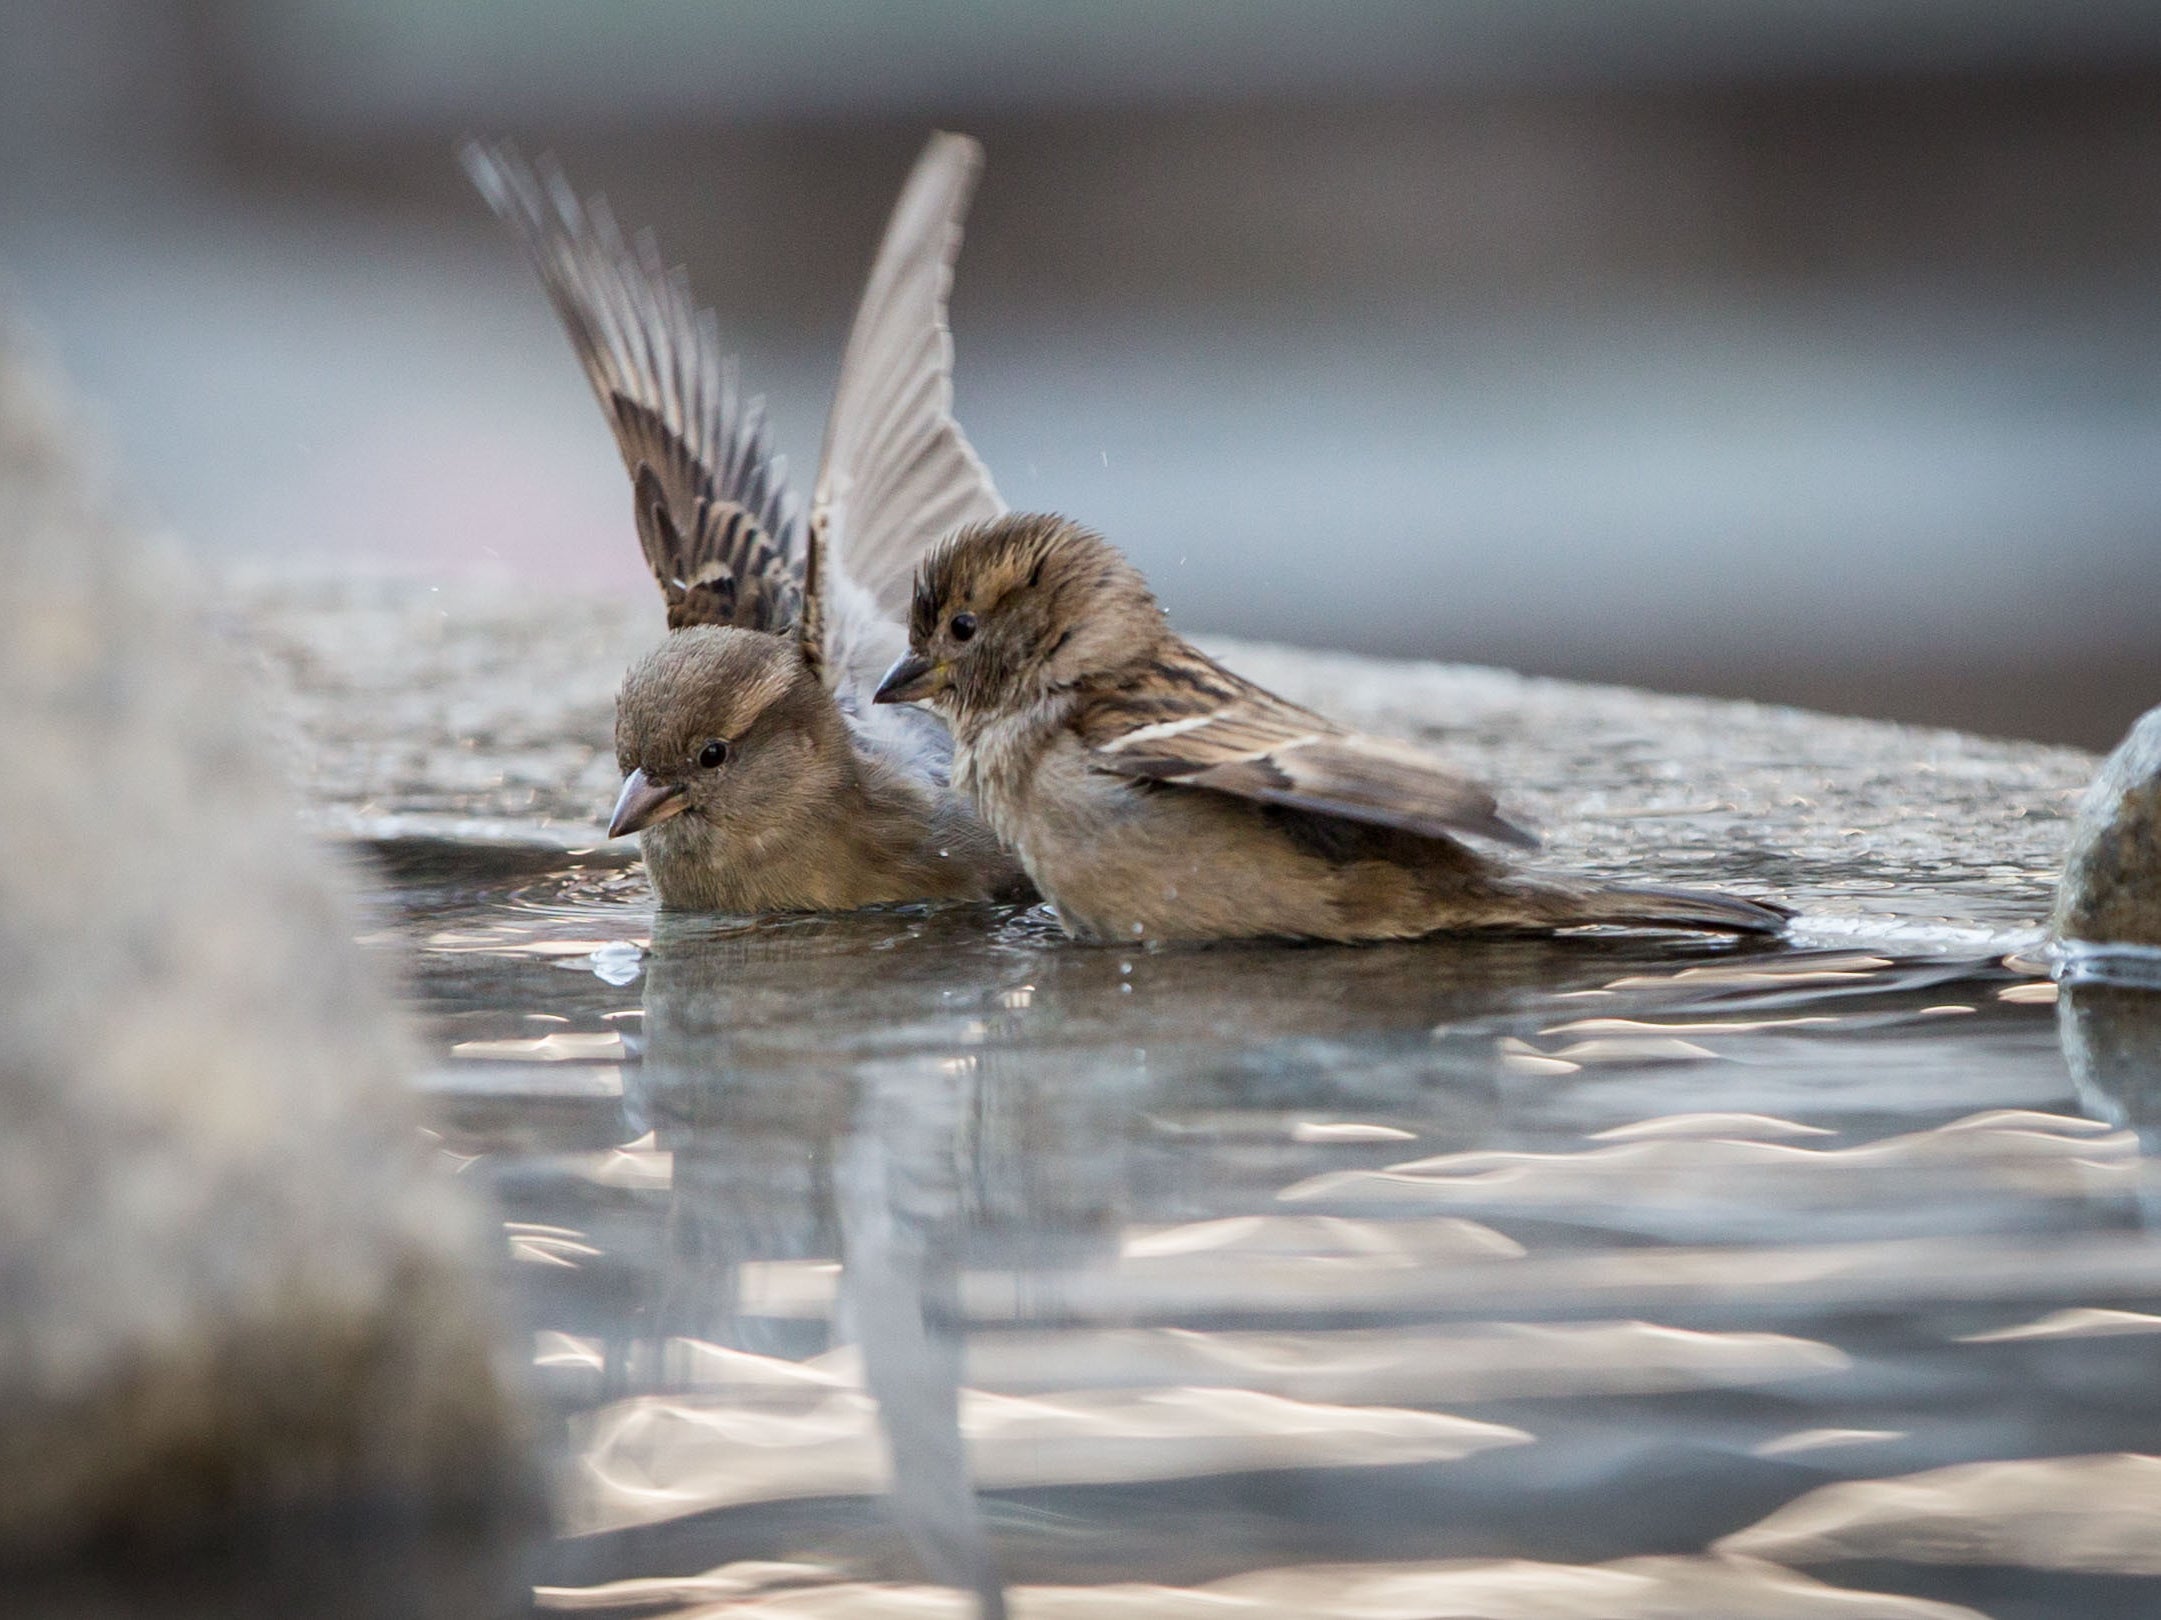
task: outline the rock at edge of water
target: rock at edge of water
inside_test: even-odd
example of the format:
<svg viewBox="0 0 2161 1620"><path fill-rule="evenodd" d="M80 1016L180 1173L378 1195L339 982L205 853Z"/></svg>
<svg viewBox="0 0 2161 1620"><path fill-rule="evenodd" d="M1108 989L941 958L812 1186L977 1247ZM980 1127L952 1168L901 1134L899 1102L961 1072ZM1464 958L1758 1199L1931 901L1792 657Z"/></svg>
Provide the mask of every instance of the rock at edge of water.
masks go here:
<svg viewBox="0 0 2161 1620"><path fill-rule="evenodd" d="M114 521L84 478L73 426L17 336L0 324L0 840L0 1385L0 1558L51 1556L100 1536L167 1538L241 1513L366 1500L423 1518L446 1505L494 1503L519 1482L520 1420L486 1277L488 1231L467 1191L429 1165L404 1082L409 1066L391 1002L354 941L355 915L325 856L299 832L286 784L258 737L247 691L206 630L188 571Z"/></svg>
<svg viewBox="0 0 2161 1620"><path fill-rule="evenodd" d="M2161 707L2145 713L2104 763L2080 802L2053 917L2053 930L2061 940L2093 945L2161 947Z"/></svg>

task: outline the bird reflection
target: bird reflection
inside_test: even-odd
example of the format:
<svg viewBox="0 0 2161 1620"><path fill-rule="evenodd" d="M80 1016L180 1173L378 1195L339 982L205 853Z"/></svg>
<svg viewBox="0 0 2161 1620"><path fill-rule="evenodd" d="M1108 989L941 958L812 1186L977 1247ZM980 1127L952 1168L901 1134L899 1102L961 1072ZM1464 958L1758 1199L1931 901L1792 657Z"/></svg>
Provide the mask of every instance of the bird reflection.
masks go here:
<svg viewBox="0 0 2161 1620"><path fill-rule="evenodd" d="M865 1384L877 1407L894 1487L888 1495L892 1513L932 1579L976 1594L983 1616L1004 1616L1003 1593L971 1482L959 1418L963 1347L957 1309L956 1224L963 1211L960 1168L950 1147L967 1136L974 1063L916 1064L869 1073L859 1093L857 1125L840 1151L838 1184L843 1246L842 1331L860 1345Z"/></svg>
<svg viewBox="0 0 2161 1620"><path fill-rule="evenodd" d="M1354 950L1263 945L1157 950L1073 947L1039 910L901 907L844 914L739 921L667 914L656 919L647 976L645 1092L673 1111L708 1105L715 1071L846 1069L854 1062L909 1056L947 1058L983 1048L1047 1051L1069 1074L1094 1051L1115 1047L1119 1066L1137 1049L1170 1061L1173 1082L1220 1062L1222 1051L1290 1040L1349 1039L1360 1043L1550 1002L1570 992L1641 983L1644 969L1681 970L1697 990L1713 985L1703 974L1738 972L1750 953L1727 944L1627 937L1427 941Z"/></svg>
<svg viewBox="0 0 2161 1620"><path fill-rule="evenodd" d="M1472 1472L1488 1482L1587 1467L1523 1407L1834 1380L1852 1364L1818 1319L1935 1288L1956 1306L1958 1331L1985 1334L2090 1293L2144 1257L2090 1246L2088 1277L2044 1244L1977 1278L1969 1208L1985 1188L2002 1209L2123 1184L2136 1167L2130 1144L2047 1114L1988 1109L1892 1135L1768 1113L1747 1059L1805 1037L1829 1076L1934 1026L1959 967L1841 956L1642 955L1627 941L1144 952L1070 947L1027 912L905 910L748 923L662 917L645 968L642 1062L624 1071L627 1128L673 1167L668 1185L642 1191L667 1233L617 1398L580 1421L583 1496L567 1513L573 1529L627 1529L758 1504L859 1501L882 1491L909 1565L990 1615L1004 1612L1000 1577L1078 1555L982 1507L977 1492L1489 1460ZM2129 1117L2123 1055L2155 1050L2144 1032L2112 1045L2076 1019L2101 1002L2081 988L2065 999L2066 1038L2119 1056L2089 1063ZM1905 1430L1906 1422L1794 1424L1781 1409L1735 1455L1795 1433ZM1156 1549L1197 1579L1214 1567L1205 1549ZM1568 1070L1523 1077L1507 1061L1521 1048ZM1541 1239L1557 1215L1610 1242ZM1756 1243L1670 1246L1743 1230Z"/></svg>
<svg viewBox="0 0 2161 1620"><path fill-rule="evenodd" d="M930 1578L973 1594L983 1615L1003 1616L1004 1598L969 1474L960 1416L964 1350L956 1295L962 1267L1039 1271L1095 1262L1117 1249L1120 1121L1146 1065L1135 1055L1022 1054L983 1048L981 1010L1009 1017L1026 1011L1029 998L1011 995L1005 963L977 961L1008 994L955 996L935 964L906 948L955 924L934 914L817 920L746 929L663 917L646 970L644 1059L633 1103L674 1158L671 1295L659 1313L664 1332L755 1350L783 1350L800 1326L758 1316L769 1303L745 1292L746 1268L840 1259L835 1337L856 1347L894 1483L889 1512ZM904 1003L883 1033L906 1043L919 1019L921 1055L867 1060L803 1015L806 980L831 995Z"/></svg>
<svg viewBox="0 0 2161 1620"><path fill-rule="evenodd" d="M626 1073L628 1127L674 1155L668 1243L676 1258L648 1320L657 1332L784 1354L789 1331L741 1309L743 1265L833 1259L842 1249L841 1217L869 1195L855 1181L901 1186L887 1165L909 1166L907 1186L944 1186L947 1241L1004 1245L1001 1263L1051 1269L1078 1264L1104 1245L1124 1176L1117 1145L1174 1098L1185 1116L1251 1105L1292 1057L1301 1085L1355 1073L1359 1086L1409 1093L1423 1086L1424 1058L1396 1068L1328 1064L1320 1042L1354 1042L1369 1055L1376 1031L1396 1030L1420 1054L1435 1022L1499 1011L1560 985L1600 983L1635 963L1629 947L1534 941L1304 951L1274 947L1152 953L1074 949L1033 913L982 908L903 909L743 922L662 914L646 961L642 1063ZM1273 1197L1267 1163L1255 1163L1253 1197Z"/></svg>

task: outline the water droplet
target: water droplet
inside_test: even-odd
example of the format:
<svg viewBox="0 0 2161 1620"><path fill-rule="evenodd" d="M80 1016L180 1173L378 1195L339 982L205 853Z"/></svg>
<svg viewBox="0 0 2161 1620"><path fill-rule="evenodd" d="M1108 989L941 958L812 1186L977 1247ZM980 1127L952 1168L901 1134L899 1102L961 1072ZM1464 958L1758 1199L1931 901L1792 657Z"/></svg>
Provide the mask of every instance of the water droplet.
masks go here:
<svg viewBox="0 0 2161 1620"><path fill-rule="evenodd" d="M590 954L591 971L606 983L618 987L625 986L637 979L642 971L642 952L639 947L626 941L614 941L602 945Z"/></svg>

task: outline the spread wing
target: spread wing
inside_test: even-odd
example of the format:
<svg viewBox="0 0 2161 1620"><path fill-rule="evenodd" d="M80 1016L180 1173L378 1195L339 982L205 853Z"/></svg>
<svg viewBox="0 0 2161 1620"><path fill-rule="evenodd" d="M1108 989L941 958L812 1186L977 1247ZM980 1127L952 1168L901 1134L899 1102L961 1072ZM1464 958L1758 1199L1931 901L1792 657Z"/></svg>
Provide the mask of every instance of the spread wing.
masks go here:
<svg viewBox="0 0 2161 1620"><path fill-rule="evenodd" d="M514 229L539 275L610 422L633 483L637 526L646 557L666 600L669 628L708 623L782 632L802 617L804 546L799 513L786 485L784 461L772 453L761 401L741 398L732 360L721 356L716 317L693 306L683 271L665 269L649 233L632 250L598 197L582 205L559 169L544 157L535 171L510 145L474 143L462 149L463 164L493 210Z"/></svg>
<svg viewBox="0 0 2161 1620"><path fill-rule="evenodd" d="M1179 784L1434 837L1470 835L1529 848L1537 840L1499 815L1494 795L1482 785L1444 769L1435 759L1408 744L1352 733L1233 674L1181 643L1153 671L1144 688L1102 693L1084 704L1074 723L1102 769L1136 778Z"/></svg>
<svg viewBox="0 0 2161 1620"><path fill-rule="evenodd" d="M871 270L845 352L812 504L814 611L826 614L829 667L846 667L842 644L861 635L863 626L845 623L846 614L867 612L897 625L904 617L915 564L932 544L957 527L1001 515L1006 507L952 414L952 344L946 313L965 212L981 165L981 148L967 136L934 134L902 191ZM850 604L835 575L842 575L870 599Z"/></svg>

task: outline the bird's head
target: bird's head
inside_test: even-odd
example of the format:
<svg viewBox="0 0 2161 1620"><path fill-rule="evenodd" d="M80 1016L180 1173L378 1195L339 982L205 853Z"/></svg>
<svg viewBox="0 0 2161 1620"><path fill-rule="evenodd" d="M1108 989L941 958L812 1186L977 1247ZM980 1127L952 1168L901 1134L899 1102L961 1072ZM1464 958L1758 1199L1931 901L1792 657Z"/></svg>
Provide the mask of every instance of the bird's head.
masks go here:
<svg viewBox="0 0 2161 1620"><path fill-rule="evenodd" d="M995 714L1089 679L1109 675L1150 658L1166 633L1161 609L1141 574L1107 540L1059 516L1013 515L963 529L936 546L918 569L911 610L909 651L887 674L876 695L879 702L923 701L953 717Z"/></svg>
<svg viewBox="0 0 2161 1620"><path fill-rule="evenodd" d="M619 692L615 736L617 760L625 780L609 826L610 837L652 829L674 837L677 818L700 825L701 834L758 844L798 826L846 757L842 720L815 673L789 638L768 633L707 625L679 629L628 673Z"/></svg>

